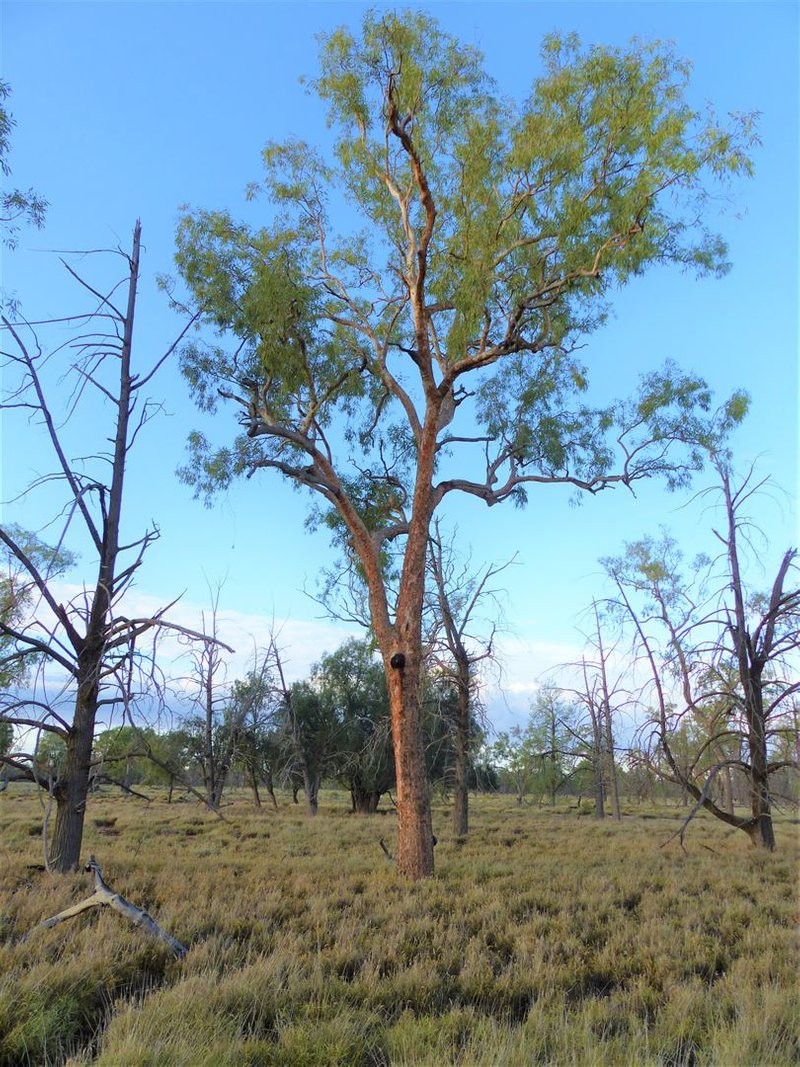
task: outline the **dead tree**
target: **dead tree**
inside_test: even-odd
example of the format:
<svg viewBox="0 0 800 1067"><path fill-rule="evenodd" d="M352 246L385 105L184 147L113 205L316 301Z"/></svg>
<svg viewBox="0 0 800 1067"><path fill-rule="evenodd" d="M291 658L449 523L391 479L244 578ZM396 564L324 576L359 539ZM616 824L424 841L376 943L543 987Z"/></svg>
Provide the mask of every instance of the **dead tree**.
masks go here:
<svg viewBox="0 0 800 1067"><path fill-rule="evenodd" d="M7 342L3 351L7 381L14 380L0 407L6 415L19 411L40 429L53 458L53 470L30 488L57 481L65 489L60 513L64 518L56 547L88 542L95 559L95 577L67 604L54 591L51 571L41 566L14 526L0 525L0 541L35 593L31 609L21 621L0 616L0 636L3 640L2 668L35 661L38 673L32 693L5 695L0 720L22 730L46 731L63 739L66 747L65 767L51 786L57 813L50 857L52 868L60 872L78 868L92 765L92 748L98 712L119 710L129 718L136 696L134 681L151 677L149 653L140 649L143 635L168 626L167 607L148 617L132 617L125 611L124 597L159 530L154 526L132 541L122 538L127 460L139 434L157 410L145 393L155 374L175 350L191 323L165 352L140 373L134 367L133 343L142 228L137 220L130 255L117 251L126 264L125 278L103 289L92 286L65 262L66 269L94 302L87 313L66 317L73 331L68 342L45 352L32 325L1 317ZM110 426L70 449L67 429L90 401L108 410ZM8 753L1 758L33 782L41 781L34 765ZM72 387L57 396L47 380L52 366ZM90 424L94 427L99 410L92 406Z"/></svg>
<svg viewBox="0 0 800 1067"><path fill-rule="evenodd" d="M429 661L454 685L457 698L455 719L452 725L454 753L454 797L453 832L457 837L468 834L468 794L472 732L477 695L477 667L494 657L494 640L498 626L499 607L498 592L488 584L513 562L488 566L479 572L471 572L469 562L458 564L454 548L454 538L447 542L443 539L438 520L434 520L429 543L429 572L433 587L430 606L434 622L429 627L432 635ZM480 620L479 613L488 601L493 605L495 621Z"/></svg>
<svg viewBox="0 0 800 1067"><path fill-rule="evenodd" d="M702 568L716 574L716 588L700 580L698 571L690 581L682 576L682 556L670 537L627 545L624 557L603 561L616 586L618 606L631 625L639 654L651 673L648 700L656 705L655 731L669 774L695 801L695 811L702 807L724 823L742 829L756 846L771 850L775 848L770 777L786 767L798 767L795 759L771 756L779 740L790 735L794 701L800 688L791 664L800 646L800 588L789 584L796 571L797 550L789 549L783 555L767 594L754 596L745 586L740 555L753 530L742 509L765 484L754 483L752 470L737 484L733 481L727 456L711 455L719 477L724 519L723 529L712 531L724 549L716 561L701 560ZM715 778L728 767L738 769L748 783L750 815L736 814L717 803L710 788ZM694 719L707 722L705 736L688 767L679 759L674 748L679 726ZM707 757L733 740L735 752L708 768ZM709 729L709 709L717 709Z"/></svg>

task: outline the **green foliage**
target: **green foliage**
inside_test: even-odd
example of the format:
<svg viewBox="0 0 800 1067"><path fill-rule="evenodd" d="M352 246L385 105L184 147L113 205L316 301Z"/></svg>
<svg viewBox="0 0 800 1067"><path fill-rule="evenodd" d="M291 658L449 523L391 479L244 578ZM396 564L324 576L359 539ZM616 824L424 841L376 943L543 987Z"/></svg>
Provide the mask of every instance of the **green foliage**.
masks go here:
<svg viewBox="0 0 800 1067"><path fill-rule="evenodd" d="M508 731L500 731L491 749L491 759L497 767L500 784L509 786L515 792L519 805L523 802L524 797L531 791L536 772L537 756L535 741L522 727L515 725Z"/></svg>
<svg viewBox="0 0 800 1067"><path fill-rule="evenodd" d="M109 775L114 780L124 780L126 785L143 782L160 783L168 780L168 774L154 764L149 758L151 752L164 763L176 755L174 748L174 734L159 734L153 729L128 726L121 726L101 732L96 738L93 748L93 759L98 761L98 770Z"/></svg>
<svg viewBox="0 0 800 1067"><path fill-rule="evenodd" d="M25 681L31 671L35 658L30 649L18 649L12 631L25 626L29 609L37 590L35 580L5 540L0 543L0 560L4 566L0 577L0 692ZM31 563L46 581L55 578L75 563L77 556L60 546L49 546L34 533L14 524L3 527L3 533Z"/></svg>
<svg viewBox="0 0 800 1067"><path fill-rule="evenodd" d="M488 752L488 758L496 767L501 788L515 793L520 805L529 794L535 796L540 800L546 797L553 805L559 792L569 783L571 791L575 793L576 743L575 712L557 688L546 686L540 689L532 705L528 720L524 727L516 725L500 733Z"/></svg>
<svg viewBox="0 0 800 1067"><path fill-rule="evenodd" d="M339 647L335 653L326 655L312 672L312 682L323 700L335 711L341 725L338 743L340 753L338 775L340 780L350 788L355 802L357 796L376 795L376 799L394 785L394 767L391 746L390 711L383 666L376 657L373 642L351 639Z"/></svg>
<svg viewBox="0 0 800 1067"><path fill-rule="evenodd" d="M36 762L41 774L46 778L51 774L55 780L65 770L67 753L66 744L62 737L54 733L42 731L39 736L36 746Z"/></svg>
<svg viewBox="0 0 800 1067"><path fill-rule="evenodd" d="M309 85L326 105L336 140L329 160L304 143L269 144L264 152L265 177L248 195L266 194L275 214L262 229L235 222L230 213L184 209L178 230L177 266L192 301L219 336L219 343L196 342L183 351L182 367L200 407L212 411L221 394L239 401L244 435L223 448L195 434L184 476L203 496L262 466L318 491L351 527L343 500L352 501L370 529L392 530L397 509L386 506L399 484L408 492L414 478L414 451L436 386L451 398L463 434L487 439L493 475L477 485L492 499L506 474L508 487L496 498L523 501L526 479L563 480L598 488L616 471L627 480L658 474L681 486L709 448L708 389L702 379L670 369L644 379L638 399L599 409L582 398L589 386L589 369L573 353L604 317L614 290L654 265L672 264L704 274L721 274L728 268L724 243L702 222L711 187L752 173L753 117L733 116L725 124L687 104L689 68L666 43L634 41L627 49L583 48L576 37L547 37L542 50L543 71L522 103L503 100L483 70L480 54L448 36L426 12L366 12L359 35L343 28L321 38L319 75ZM721 436L744 416L746 398L736 393L714 430ZM356 215L364 229L337 233L331 219ZM414 320L414 298L423 284L427 310L424 323ZM328 202L344 196L352 209L334 216ZM372 517L357 502L375 500Z"/></svg>
<svg viewBox="0 0 800 1067"><path fill-rule="evenodd" d="M39 228L43 226L48 202L31 188L26 191L19 189L4 190L0 196L0 243L11 249L17 245L20 219ZM4 178L10 177L11 169L8 160L11 144L11 134L16 123L4 104L11 92L11 88L7 82L0 80L0 172Z"/></svg>

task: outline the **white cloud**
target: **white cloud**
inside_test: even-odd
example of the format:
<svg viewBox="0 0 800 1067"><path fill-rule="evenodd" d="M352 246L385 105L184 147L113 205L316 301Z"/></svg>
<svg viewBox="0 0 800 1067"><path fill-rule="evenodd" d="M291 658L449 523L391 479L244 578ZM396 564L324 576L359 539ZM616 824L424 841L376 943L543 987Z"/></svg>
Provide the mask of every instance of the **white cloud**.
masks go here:
<svg viewBox="0 0 800 1067"><path fill-rule="evenodd" d="M315 618L279 618L268 613L227 610L221 604L216 617L217 634L220 640L235 650L224 656L228 681L244 676L253 665L254 655L268 645L273 634L281 653L287 681L292 682L308 676L312 667L325 653L333 651L349 637L364 634L358 628ZM543 682L556 679L554 669L557 665L573 663L580 659L581 648L577 645L538 639L518 634L499 636L495 646L500 669L486 673L483 698L490 722L499 730L526 720L532 701ZM158 661L174 690L192 691L190 646L185 635L177 630L164 629L158 641ZM210 630L212 623L211 605L181 598L167 613L168 622L185 631L201 632ZM150 618L165 607L165 600L151 593L134 589L124 598L124 612L131 618ZM58 602L66 603L83 594L83 587L58 581L51 586ZM220 600L224 602L224 586Z"/></svg>
<svg viewBox="0 0 800 1067"><path fill-rule="evenodd" d="M268 645L274 633L288 681L293 681L307 676L312 665L326 653L333 651L347 638L360 635L358 629L322 619L282 619L265 613L249 613L227 610L221 605L216 616L217 637L235 651L226 656L229 678L241 677L252 666L254 654ZM211 607L182 598L169 609L164 620L182 631L210 632L213 620ZM165 627L159 640L158 652L162 667L170 673L181 674L189 667L187 637L178 630ZM152 618L166 605L164 600L152 594L133 589L126 596L119 610L131 618ZM54 596L62 604L84 595L82 586L56 581L51 587Z"/></svg>

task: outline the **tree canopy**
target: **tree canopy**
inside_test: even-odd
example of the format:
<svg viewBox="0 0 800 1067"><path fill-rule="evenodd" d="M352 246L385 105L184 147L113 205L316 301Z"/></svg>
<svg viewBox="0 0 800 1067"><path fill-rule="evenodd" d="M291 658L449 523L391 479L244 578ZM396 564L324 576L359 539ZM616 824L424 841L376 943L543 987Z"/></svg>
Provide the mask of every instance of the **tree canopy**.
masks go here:
<svg viewBox="0 0 800 1067"><path fill-rule="evenodd" d="M702 221L711 186L751 171L752 119L741 115L723 124L687 103L689 68L666 44L634 42L628 49L584 48L574 36L545 38L541 73L521 103L505 100L483 70L480 54L444 33L425 12L367 12L359 36L344 28L322 38L319 75L309 85L325 105L336 138L328 155L301 141L266 145L263 178L248 194L268 199L262 228L235 220L230 212L186 208L177 231L177 264L192 306L211 331L183 350L182 367L200 409L214 412L220 399L233 403L243 432L222 444L195 432L185 476L203 496L264 467L314 491L339 517L367 584L372 623L386 666L393 720L400 818L399 865L407 873L431 873L430 810L424 799L419 692L425 559L432 516L451 493L466 493L491 505L510 499L522 504L532 484L560 484L590 492L660 474L673 486L685 484L713 437L743 416L745 395L735 393L719 421L709 419L710 392L702 377L671 365L644 376L634 397L603 405L590 401L588 365L578 353L588 334L604 320L616 289L651 266L664 263L715 275L727 270L726 245ZM400 579L390 598L382 571L387 544L401 545ZM415 846L406 855L404 828L413 822Z"/></svg>

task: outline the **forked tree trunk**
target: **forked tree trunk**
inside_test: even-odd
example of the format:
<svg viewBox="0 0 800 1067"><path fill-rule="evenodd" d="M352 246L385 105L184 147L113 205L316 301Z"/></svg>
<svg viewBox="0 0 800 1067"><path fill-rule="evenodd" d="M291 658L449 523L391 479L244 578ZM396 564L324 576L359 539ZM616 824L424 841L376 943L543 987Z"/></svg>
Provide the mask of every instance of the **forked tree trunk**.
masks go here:
<svg viewBox="0 0 800 1067"><path fill-rule="evenodd" d="M359 784L351 784L351 794L352 812L362 814L373 814L377 812L381 796L381 791L374 789L368 789Z"/></svg>
<svg viewBox="0 0 800 1067"><path fill-rule="evenodd" d="M351 504L342 496L337 499L362 565L369 593L370 615L384 663L390 708L397 794L398 830L397 869L400 874L415 881L434 874L433 836L430 797L425 761L421 706L422 620L428 541L433 505L432 479L435 462L436 427L441 401L435 407L429 404L418 448L417 474L394 623L390 619L380 556L376 543Z"/></svg>
<svg viewBox="0 0 800 1067"><path fill-rule="evenodd" d="M720 807L729 814L734 815L735 811L734 804L733 781L732 771L730 766L726 766L721 771L719 775L720 785ZM724 753L720 752L718 757L721 762L724 758Z"/></svg>
<svg viewBox="0 0 800 1067"><path fill-rule="evenodd" d="M274 782L272 773L270 771L265 773L264 778L264 783L273 805L274 810L278 810L278 805L274 789Z"/></svg>

